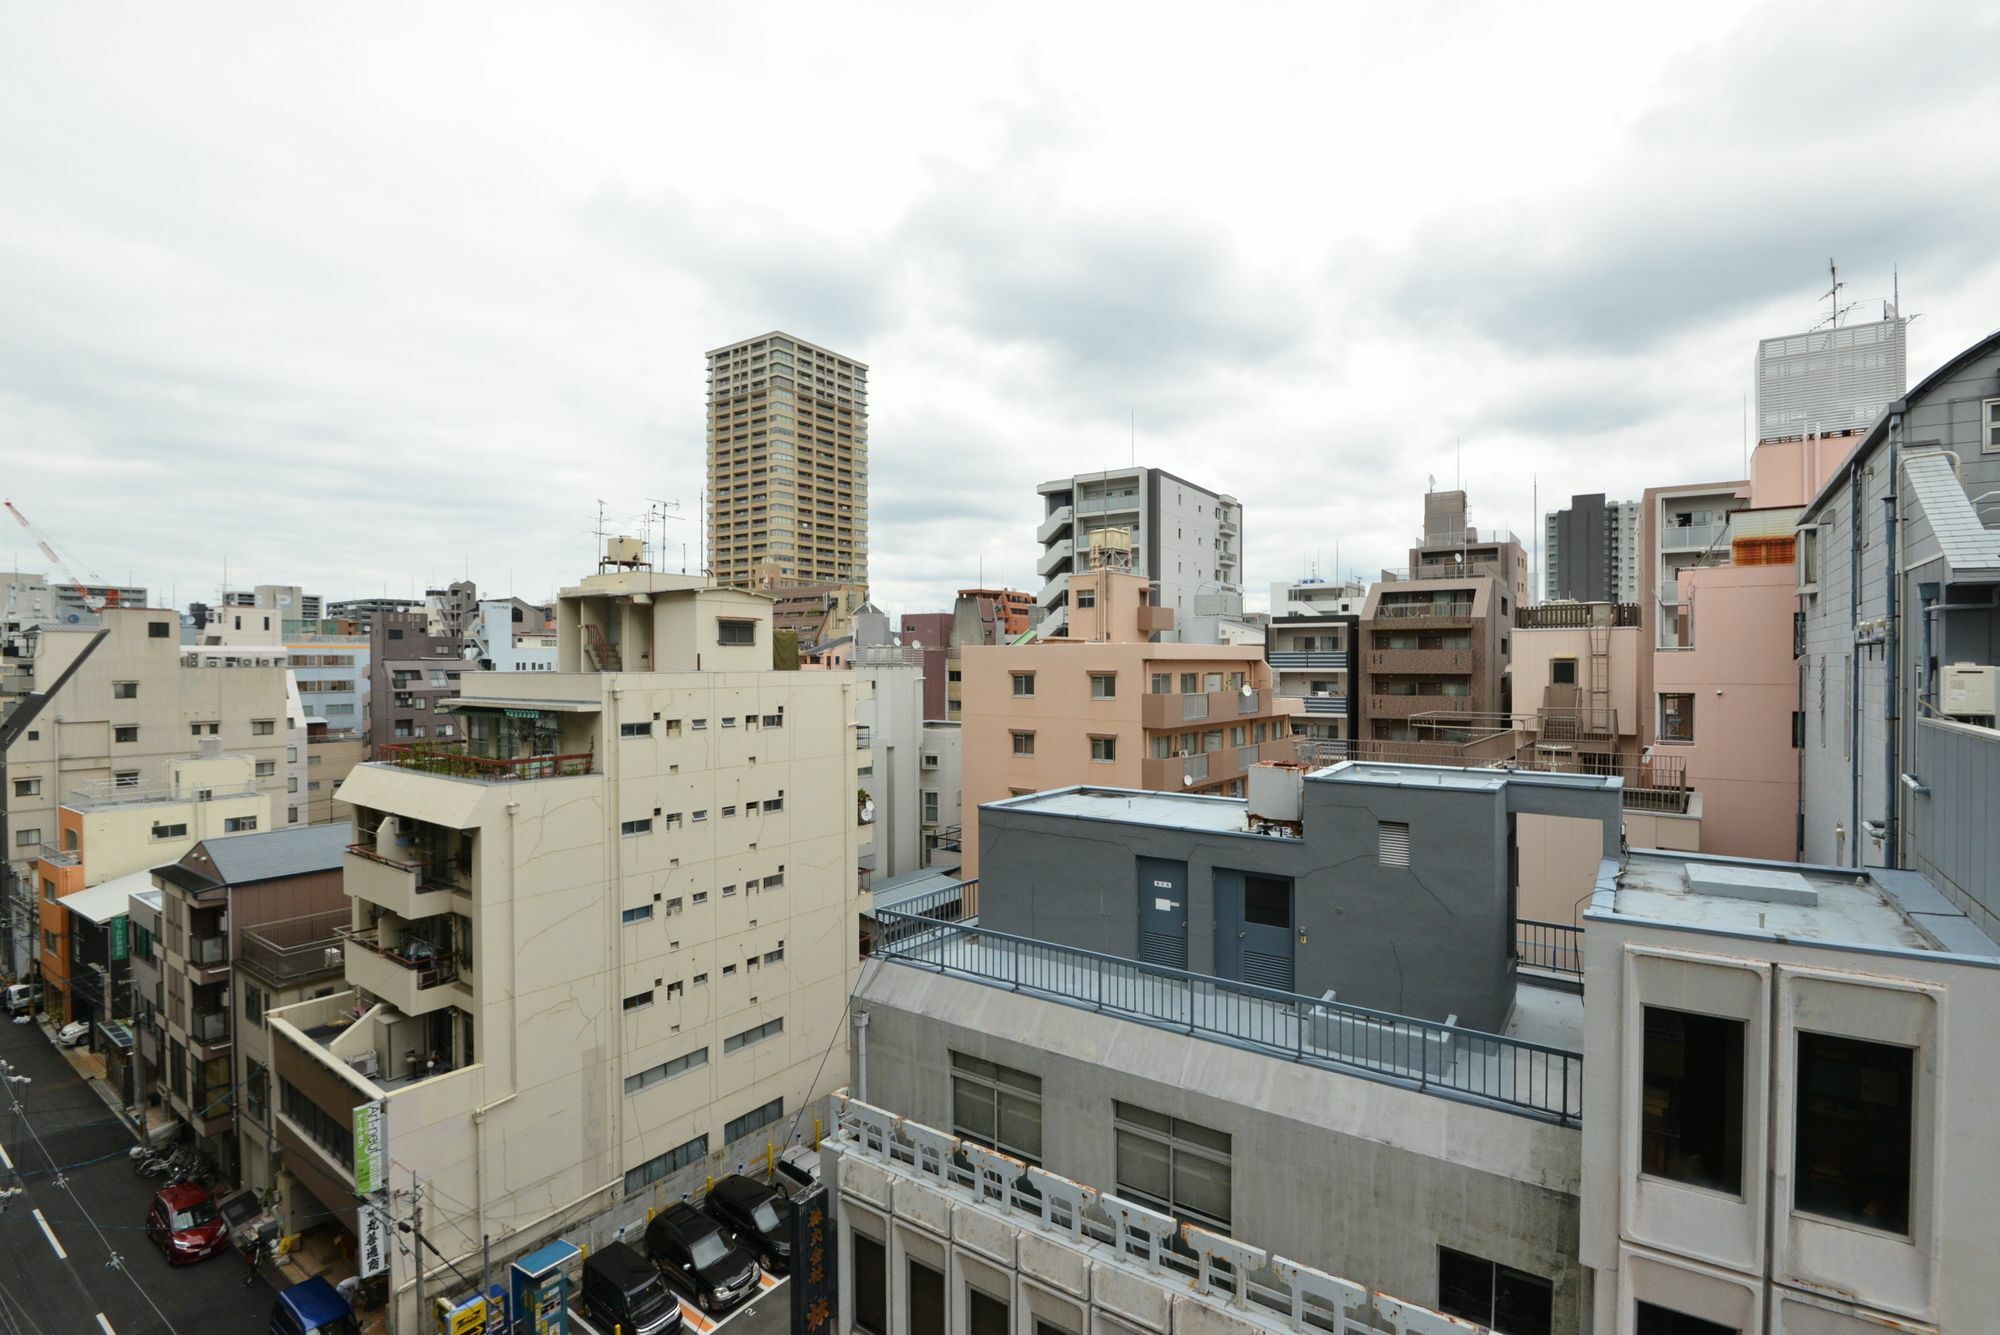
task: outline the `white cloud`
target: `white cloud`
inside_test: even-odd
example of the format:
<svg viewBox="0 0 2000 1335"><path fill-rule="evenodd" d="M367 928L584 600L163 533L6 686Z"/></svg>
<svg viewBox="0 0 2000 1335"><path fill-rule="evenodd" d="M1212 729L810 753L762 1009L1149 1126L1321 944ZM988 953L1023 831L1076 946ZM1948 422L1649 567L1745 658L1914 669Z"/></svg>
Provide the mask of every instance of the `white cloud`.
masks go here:
<svg viewBox="0 0 2000 1335"><path fill-rule="evenodd" d="M599 499L615 525L664 495L693 515L702 484L703 351L781 327L871 363L873 562L878 601L895 611L936 608L977 579L1032 587L1037 480L1126 460L1136 414L1138 456L1242 497L1252 588L1338 549L1349 572L1401 564L1426 478L1463 472L1478 523L1533 531L1530 499L1736 474L1754 339L1813 323L1824 255L1839 255L1855 296L1882 296L1900 263L1918 375L2000 321L2000 269L1983 244L2000 230L2000 171L1964 145L2000 108L1978 61L1995 36L1990 16L1875 7L1681 8L1668 20L1610 7L1024 6L664 8L606 5L290 11L260 5L18 11L0 53L0 413L6 491L83 564L195 599L230 579L297 581L338 598L472 574L488 587L540 595L586 571Z"/></svg>

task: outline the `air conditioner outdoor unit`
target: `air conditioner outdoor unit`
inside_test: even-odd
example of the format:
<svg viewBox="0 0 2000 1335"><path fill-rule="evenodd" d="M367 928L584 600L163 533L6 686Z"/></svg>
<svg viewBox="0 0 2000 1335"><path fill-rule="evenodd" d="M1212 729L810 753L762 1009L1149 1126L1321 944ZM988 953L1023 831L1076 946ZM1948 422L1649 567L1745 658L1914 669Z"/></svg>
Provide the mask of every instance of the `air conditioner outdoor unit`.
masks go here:
<svg viewBox="0 0 2000 1335"><path fill-rule="evenodd" d="M1955 663L1942 669L1941 696L1941 712L1952 718L1993 717L1996 713L1996 700L2000 695L2000 666Z"/></svg>

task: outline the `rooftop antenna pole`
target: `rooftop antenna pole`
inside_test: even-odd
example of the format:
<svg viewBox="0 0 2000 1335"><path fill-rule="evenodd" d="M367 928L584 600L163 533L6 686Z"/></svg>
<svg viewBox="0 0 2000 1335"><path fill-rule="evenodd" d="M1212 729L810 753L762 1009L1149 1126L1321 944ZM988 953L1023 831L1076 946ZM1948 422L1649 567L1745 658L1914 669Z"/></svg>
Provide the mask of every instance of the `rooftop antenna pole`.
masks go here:
<svg viewBox="0 0 2000 1335"><path fill-rule="evenodd" d="M1136 406L1130 409L1129 427L1130 433L1130 451L1129 462L1130 466L1136 467Z"/></svg>

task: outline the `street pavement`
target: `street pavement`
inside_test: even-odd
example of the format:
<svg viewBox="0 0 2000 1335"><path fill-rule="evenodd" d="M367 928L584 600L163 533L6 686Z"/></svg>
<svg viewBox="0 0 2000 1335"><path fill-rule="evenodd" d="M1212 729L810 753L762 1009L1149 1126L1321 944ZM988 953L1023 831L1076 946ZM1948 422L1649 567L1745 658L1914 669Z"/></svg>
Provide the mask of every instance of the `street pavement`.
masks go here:
<svg viewBox="0 0 2000 1335"><path fill-rule="evenodd" d="M0 1335L230 1335L267 1330L274 1291L262 1278L246 1287L244 1262L234 1248L193 1266L173 1268L144 1231L144 1219L158 1183L134 1175L127 1155L136 1137L52 1045L38 1025L15 1025L0 1018L0 1057L33 1083L0 1086L0 1187L19 1188L22 1193L0 1202Z"/></svg>

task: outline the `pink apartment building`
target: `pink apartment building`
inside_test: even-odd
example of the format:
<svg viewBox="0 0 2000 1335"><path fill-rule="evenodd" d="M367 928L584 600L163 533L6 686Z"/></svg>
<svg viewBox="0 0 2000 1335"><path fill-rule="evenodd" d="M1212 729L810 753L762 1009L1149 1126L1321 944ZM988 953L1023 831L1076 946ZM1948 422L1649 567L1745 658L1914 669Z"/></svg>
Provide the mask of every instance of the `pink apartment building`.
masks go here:
<svg viewBox="0 0 2000 1335"><path fill-rule="evenodd" d="M1021 645L966 646L961 649L964 828L962 876L978 875L978 805L1016 795L1076 785L1242 796L1248 767L1260 760L1296 760L1290 713L1279 705L1261 646L1156 643L1148 637L1172 626L1173 612L1151 604L1147 578L1105 569L1070 575L1070 634Z"/></svg>

